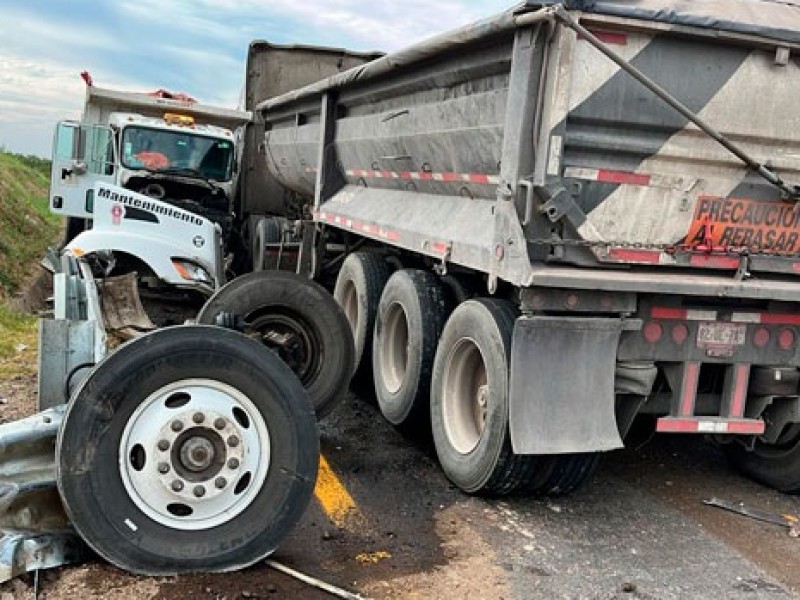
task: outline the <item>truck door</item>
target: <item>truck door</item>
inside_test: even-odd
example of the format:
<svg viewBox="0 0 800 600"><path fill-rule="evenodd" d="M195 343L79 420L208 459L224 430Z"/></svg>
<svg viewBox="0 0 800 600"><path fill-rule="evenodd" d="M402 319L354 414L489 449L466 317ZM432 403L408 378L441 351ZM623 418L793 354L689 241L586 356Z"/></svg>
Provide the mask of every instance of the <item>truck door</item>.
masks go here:
<svg viewBox="0 0 800 600"><path fill-rule="evenodd" d="M113 132L110 128L98 125L86 125L65 121L58 124L53 145L50 196L50 208L53 213L80 218L91 218L93 207L93 188L98 181L115 183L116 168Z"/></svg>

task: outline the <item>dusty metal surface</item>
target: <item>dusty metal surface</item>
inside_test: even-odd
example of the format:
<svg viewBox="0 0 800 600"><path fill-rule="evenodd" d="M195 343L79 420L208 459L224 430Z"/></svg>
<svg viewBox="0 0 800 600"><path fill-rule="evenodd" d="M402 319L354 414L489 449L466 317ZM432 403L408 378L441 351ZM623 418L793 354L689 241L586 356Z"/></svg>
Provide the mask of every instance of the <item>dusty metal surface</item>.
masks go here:
<svg viewBox="0 0 800 600"><path fill-rule="evenodd" d="M101 308L105 330L126 339L130 339L144 332L151 331L156 328L143 308L138 292L137 275L135 271L121 276L108 277L97 282L98 290L102 297Z"/></svg>
<svg viewBox="0 0 800 600"><path fill-rule="evenodd" d="M63 416L64 406L47 410L21 420L0 425L0 546L0 581L5 581L26 572L59 566L84 559L87 555L86 546L71 527L64 512L56 486L55 467L55 440Z"/></svg>

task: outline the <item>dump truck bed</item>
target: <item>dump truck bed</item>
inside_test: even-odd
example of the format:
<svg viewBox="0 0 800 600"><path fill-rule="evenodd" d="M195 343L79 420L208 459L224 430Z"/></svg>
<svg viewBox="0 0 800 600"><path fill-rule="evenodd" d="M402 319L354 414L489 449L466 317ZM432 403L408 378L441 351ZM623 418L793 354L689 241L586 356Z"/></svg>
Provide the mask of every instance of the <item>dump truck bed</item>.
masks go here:
<svg viewBox="0 0 800 600"><path fill-rule="evenodd" d="M786 279L780 286L792 286L800 265L800 215L782 193L592 45L589 40L561 19L552 3L537 1L259 104L257 109L266 123L266 167L283 186L315 200L315 218L321 222L498 277L519 285L530 285L545 266L642 270L721 270ZM631 2L572 2L570 14L617 55L647 76L746 153L791 183L800 173L800 129L791 91L800 79L800 67L792 55L800 39L800 9L794 3L741 0L690 3L646 0Z"/></svg>

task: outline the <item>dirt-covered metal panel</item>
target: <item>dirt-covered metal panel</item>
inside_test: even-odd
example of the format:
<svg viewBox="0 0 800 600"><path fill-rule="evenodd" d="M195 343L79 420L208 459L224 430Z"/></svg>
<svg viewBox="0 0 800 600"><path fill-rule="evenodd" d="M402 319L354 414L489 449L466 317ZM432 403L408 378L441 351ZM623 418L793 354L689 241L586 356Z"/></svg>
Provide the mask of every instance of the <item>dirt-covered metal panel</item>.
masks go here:
<svg viewBox="0 0 800 600"><path fill-rule="evenodd" d="M336 196L338 203L323 211L329 216L344 207L336 190L348 185L370 189L372 201L383 206L368 227L396 229L394 202L416 193L430 202L440 197L466 203L480 201L492 202L491 237L484 265L464 264L488 274L490 290L498 278L521 286L544 281L540 265L591 268L623 267L720 269L742 280L757 272L797 273L800 254L800 218L778 188L762 179L726 148L695 125L689 113L704 120L761 165L765 164L790 184L800 179L800 133L791 90L800 77L800 67L789 49L768 36L730 32L712 36L704 27L574 11L569 19L553 7L528 12L521 7L263 102L256 107L266 122L266 156L268 168L283 185L306 198L313 198L318 181L335 174L336 183L316 199L323 206ZM631 68L652 79L686 110L682 113L630 75ZM467 226L444 241L449 257L478 255L458 249L469 245ZM630 70L609 59L570 23L576 17ZM324 141L319 117L322 97L333 107ZM320 157L325 157L327 175L318 177ZM696 294L710 288L698 284Z"/></svg>
<svg viewBox="0 0 800 600"><path fill-rule="evenodd" d="M736 261L698 261L689 251L696 249L725 251L748 246L752 252L785 255L800 251L800 225L790 204L781 201L780 191L750 172L742 162L572 31L562 31L559 50L561 67L568 66L570 75L554 83L548 175L565 181L585 218L573 224L580 239L602 243L593 250L603 262L681 265L737 269ZM791 90L800 79L800 68L796 61L781 62L775 50L644 30L606 27L596 32L630 63L654 79L682 103L762 163L767 163L788 182L800 179L800 117L794 107ZM780 260L759 262L759 269L786 271Z"/></svg>
<svg viewBox="0 0 800 600"><path fill-rule="evenodd" d="M244 96L245 109L251 110L261 102L336 73L348 70L380 57L380 52L360 53L342 49L295 45L279 45L260 40L250 43L248 52ZM264 124L256 111L254 120L249 123L243 133L244 142L240 161L239 204L237 212L241 215L252 214L282 214L284 210L284 190L264 168L264 148L263 144Z"/></svg>

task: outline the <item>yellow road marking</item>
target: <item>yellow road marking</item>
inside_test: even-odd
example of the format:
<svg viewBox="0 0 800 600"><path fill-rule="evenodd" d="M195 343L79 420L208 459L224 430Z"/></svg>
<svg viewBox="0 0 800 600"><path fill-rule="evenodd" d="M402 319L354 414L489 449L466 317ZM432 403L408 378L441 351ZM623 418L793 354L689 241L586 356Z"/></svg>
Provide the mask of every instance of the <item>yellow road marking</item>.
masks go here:
<svg viewBox="0 0 800 600"><path fill-rule="evenodd" d="M330 519L338 526L342 526L345 520L358 514L358 510L354 500L332 469L324 456L320 453L318 475L315 490L315 496Z"/></svg>

